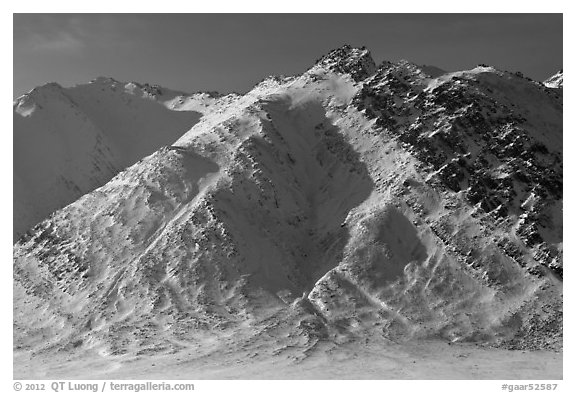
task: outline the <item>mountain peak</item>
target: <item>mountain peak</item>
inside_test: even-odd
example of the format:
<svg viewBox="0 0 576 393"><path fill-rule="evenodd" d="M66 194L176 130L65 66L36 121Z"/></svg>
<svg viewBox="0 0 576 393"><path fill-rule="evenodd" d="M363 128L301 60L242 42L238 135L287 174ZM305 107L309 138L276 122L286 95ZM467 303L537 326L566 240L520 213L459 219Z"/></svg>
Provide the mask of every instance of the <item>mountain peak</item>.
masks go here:
<svg viewBox="0 0 576 393"><path fill-rule="evenodd" d="M376 69L376 65L369 50L364 46L359 48L353 47L350 45L346 44L341 47L333 50L318 60L316 64L330 70L342 73L349 73L355 81L359 81L368 77L374 73Z"/></svg>

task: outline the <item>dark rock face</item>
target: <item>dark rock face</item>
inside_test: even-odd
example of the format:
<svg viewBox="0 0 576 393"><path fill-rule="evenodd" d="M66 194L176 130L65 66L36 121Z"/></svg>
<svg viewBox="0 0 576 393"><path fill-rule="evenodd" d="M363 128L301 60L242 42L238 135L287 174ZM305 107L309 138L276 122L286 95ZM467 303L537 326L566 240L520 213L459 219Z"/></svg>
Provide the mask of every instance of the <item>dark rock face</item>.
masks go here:
<svg viewBox="0 0 576 393"><path fill-rule="evenodd" d="M442 186L454 193L463 192L471 205L478 205L480 213L501 220L513 214L522 218L515 232L521 242L516 248L529 249L535 260L560 278L562 274L561 252L551 249L543 237L550 219L545 207L562 199L562 149L547 142L546 137L535 135L523 114L514 103L498 96L484 79L495 78L505 85L510 76L505 73L487 72L488 78L481 72L453 76L434 88L428 87L426 77L419 68L408 63L383 63L373 76L368 78L360 91L353 100L354 105L376 121L383 131L394 135L411 153L428 166ZM562 101L560 95L544 95L542 85L518 78L514 80L531 93L546 96L543 104L555 109L561 115ZM512 254L519 260L526 258L517 251ZM538 274L539 269L528 269L529 274ZM524 205L529 198L533 202L529 208ZM510 249L502 245L502 250L509 255ZM515 244L511 239L501 244ZM561 135L561 128L552 131Z"/></svg>
<svg viewBox="0 0 576 393"><path fill-rule="evenodd" d="M334 50L329 53L318 60L317 64L327 69L340 73L350 74L355 81L360 81L371 75L376 70L376 64L372 58L369 50L364 47L360 48L354 48L349 45L345 45L342 47Z"/></svg>

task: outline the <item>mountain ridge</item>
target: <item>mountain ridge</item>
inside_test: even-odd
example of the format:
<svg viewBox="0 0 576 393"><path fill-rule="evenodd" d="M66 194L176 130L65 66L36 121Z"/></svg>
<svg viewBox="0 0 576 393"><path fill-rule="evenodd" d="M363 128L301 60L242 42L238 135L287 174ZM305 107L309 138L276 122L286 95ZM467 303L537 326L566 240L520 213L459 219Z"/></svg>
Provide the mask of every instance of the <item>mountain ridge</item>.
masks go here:
<svg viewBox="0 0 576 393"><path fill-rule="evenodd" d="M14 146L15 159L14 230L14 241L33 225L57 209L63 207L88 192L104 184L120 171L161 147L172 143L199 120L205 107L199 104L207 100L218 99L204 94L183 96L181 92L172 91L155 85L119 82L112 78L99 77L88 83L65 88L56 83L49 83L33 90L15 100L13 104L15 141ZM193 108L182 107L182 103L198 102Z"/></svg>
<svg viewBox="0 0 576 393"><path fill-rule="evenodd" d="M265 79L245 95L229 97L205 115L183 136L115 176L112 180L42 222L15 245L15 343L36 354L48 354L56 348L96 350L110 357L169 353L191 348L200 352L218 350L213 341L265 342L264 353L300 348L304 352L374 336L398 342L435 338L451 342L470 342L510 348L559 349L562 341L562 96L532 81L488 67L433 76L413 64L384 62L377 67L366 49L346 46L329 53L299 77Z"/></svg>

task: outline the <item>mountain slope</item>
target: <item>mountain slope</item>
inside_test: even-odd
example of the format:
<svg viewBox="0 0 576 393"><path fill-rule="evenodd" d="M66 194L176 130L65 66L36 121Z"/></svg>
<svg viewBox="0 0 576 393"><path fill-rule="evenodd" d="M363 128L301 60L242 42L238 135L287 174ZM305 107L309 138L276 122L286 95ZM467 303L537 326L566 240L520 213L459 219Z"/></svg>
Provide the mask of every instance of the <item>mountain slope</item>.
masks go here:
<svg viewBox="0 0 576 393"><path fill-rule="evenodd" d="M14 240L49 214L75 200L82 195L104 184L120 171L161 147L172 143L197 122L205 109L201 104L215 100L206 94L187 95L154 86L119 82L109 78L98 78L88 84L65 88L53 83L35 89L16 100L14 106Z"/></svg>
<svg viewBox="0 0 576 393"><path fill-rule="evenodd" d="M368 49L345 46L324 56L302 76L266 79L244 96L233 98L207 114L172 146L161 149L114 177L110 182L54 214L17 243L14 250L14 305L15 343L20 351L38 356L56 351L94 351L109 358L128 360L143 356L176 353L189 348L199 355L254 346L263 357L297 350L297 357L372 336L401 342L432 338L522 348L560 348L562 332L562 97L526 79L488 67L432 76L410 62L374 64Z"/></svg>

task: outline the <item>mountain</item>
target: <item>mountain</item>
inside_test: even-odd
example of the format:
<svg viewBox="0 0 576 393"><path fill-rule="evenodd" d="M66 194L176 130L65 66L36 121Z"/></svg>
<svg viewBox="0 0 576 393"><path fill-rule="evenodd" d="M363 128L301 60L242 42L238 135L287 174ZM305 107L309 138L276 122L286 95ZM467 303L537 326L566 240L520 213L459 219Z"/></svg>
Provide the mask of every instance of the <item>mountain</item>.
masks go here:
<svg viewBox="0 0 576 393"><path fill-rule="evenodd" d="M120 367L148 358L170 360L191 372L204 359L230 359L225 364L248 365L250 361L299 362L346 348L375 352L379 342L405 344L437 340L447 343L471 343L511 349L562 349L562 95L526 78L487 66L451 73L406 62L375 64L368 49L344 46L320 58L308 71L296 77L268 77L244 95L222 100L174 144L161 148L34 227L14 248L14 338L17 375L32 372L31 359L47 359L56 354L78 360L93 356Z"/></svg>
<svg viewBox="0 0 576 393"><path fill-rule="evenodd" d="M89 192L101 186L122 170L162 147L171 144L197 123L201 116L218 98L205 93L190 95L165 89L155 85L119 82L111 78L98 78L89 83L68 88L64 88L55 83L46 84L16 99L13 105L14 141L14 242L29 228L56 210L63 207Z"/></svg>
<svg viewBox="0 0 576 393"><path fill-rule="evenodd" d="M563 88L563 70L561 70L549 78L545 81L544 80L544 85L551 88Z"/></svg>

